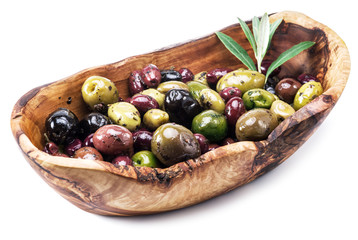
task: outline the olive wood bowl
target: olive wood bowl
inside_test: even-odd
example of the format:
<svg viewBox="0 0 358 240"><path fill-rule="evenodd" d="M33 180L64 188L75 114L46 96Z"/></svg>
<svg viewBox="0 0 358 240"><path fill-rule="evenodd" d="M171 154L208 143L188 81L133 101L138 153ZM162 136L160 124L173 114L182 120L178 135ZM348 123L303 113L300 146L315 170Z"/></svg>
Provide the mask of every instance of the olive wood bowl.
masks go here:
<svg viewBox="0 0 358 240"><path fill-rule="evenodd" d="M115 63L87 69L61 80L35 88L22 96L14 106L11 118L11 126L13 134L26 160L41 177L63 197L85 211L103 215L118 215L125 216L157 213L187 207L215 197L249 182L277 166L289 157L311 136L333 108L345 87L350 71L350 57L344 42L338 35L326 26L300 13L294 12L281 12L270 16L271 23L279 18L284 18L273 38L266 59L275 59L285 50L297 43L308 40L316 42L314 46L282 65L280 77L294 77L304 72L316 75L323 86L324 93L280 124L269 136L266 140L254 142L250 141L240 142L218 148L194 159L178 163L165 169L127 166L116 167L109 162L68 158L52 156L42 151L45 141L43 136L45 119L49 113L60 107L69 108L81 119L88 111L82 99L80 90L84 81L93 74L110 78L116 85L123 99L129 96L127 83L130 72L139 69L150 63L157 65L160 69L188 67L195 73L220 67L238 68L243 66L223 45L214 34L142 55L131 57ZM235 24L220 30L231 36L243 46L253 59L253 52L239 25ZM71 104L66 103L69 97L73 98ZM251 28L251 21L246 22Z"/></svg>

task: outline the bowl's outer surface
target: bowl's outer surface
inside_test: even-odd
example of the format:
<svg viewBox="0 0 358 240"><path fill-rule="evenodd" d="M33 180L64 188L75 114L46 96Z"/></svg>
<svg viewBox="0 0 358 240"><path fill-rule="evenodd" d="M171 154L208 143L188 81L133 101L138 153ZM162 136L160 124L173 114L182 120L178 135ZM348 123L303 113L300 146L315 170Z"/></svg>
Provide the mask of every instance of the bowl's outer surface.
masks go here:
<svg viewBox="0 0 358 240"><path fill-rule="evenodd" d="M150 63L156 64L161 69L172 67L189 67L194 73L223 66L234 68L243 67L224 47L213 33L209 36L143 55L128 58L119 62L85 70L59 81L33 89L22 97L14 107L11 122L13 134L28 162L44 180L65 198L77 206L89 212L106 215L132 215L149 214L182 208L201 202L229 191L253 180L281 163L297 150L313 133L329 113L342 93L350 72L350 57L344 42L329 28L300 13L294 12L281 12L270 16L271 23L280 17L284 20L274 36L268 57L273 59L286 49L301 41L310 40L316 42L315 46L289 61L282 66L281 76L296 76L303 71L317 75L324 87L324 93L278 126L265 141L253 142L241 142L221 147L194 159L182 162L165 169L137 168L126 166L116 168L111 163L96 161L81 161L77 159L54 157L42 152L44 141L42 134L44 130L44 121L49 113L59 107L68 107L81 119L87 112L79 92L84 80L91 75L101 75L114 81L122 97L128 97L127 79L131 71L139 69ZM243 33L238 25L233 25L221 30L239 42L253 58L253 53ZM69 97L73 98L71 104L66 103Z"/></svg>

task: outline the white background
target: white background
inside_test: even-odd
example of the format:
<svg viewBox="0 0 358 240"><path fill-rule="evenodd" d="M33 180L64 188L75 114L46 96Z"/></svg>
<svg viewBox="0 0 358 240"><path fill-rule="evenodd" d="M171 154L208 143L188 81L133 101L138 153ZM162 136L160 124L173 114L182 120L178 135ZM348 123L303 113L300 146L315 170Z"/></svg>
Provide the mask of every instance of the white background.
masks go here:
<svg viewBox="0 0 358 240"><path fill-rule="evenodd" d="M358 158L356 152L358 147L357 108L357 12L352 0L328 1L272 1L162 1L66 1L13 0L0 2L0 34L1 104L2 108L1 119L0 209L1 228L0 239L195 239L358 239L358 198L357 194L358 172ZM127 57L148 52L169 45L206 35L237 22L236 16L248 20L265 12L272 13L285 10L299 11L329 26L346 42L351 54L352 68L347 86L339 102L315 134L290 158L277 168L251 183L222 196L189 208L153 216L135 217L105 217L84 212L62 198L43 181L23 158L10 131L10 113L17 99L34 87L61 79L86 68L118 61Z"/></svg>

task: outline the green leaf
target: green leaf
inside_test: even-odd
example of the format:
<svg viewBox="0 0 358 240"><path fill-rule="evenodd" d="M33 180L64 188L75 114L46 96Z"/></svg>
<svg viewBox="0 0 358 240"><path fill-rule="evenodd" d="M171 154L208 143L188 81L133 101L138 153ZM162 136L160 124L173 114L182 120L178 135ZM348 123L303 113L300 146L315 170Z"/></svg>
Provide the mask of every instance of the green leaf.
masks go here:
<svg viewBox="0 0 358 240"><path fill-rule="evenodd" d="M270 66L267 71L266 76L265 82L266 82L268 77L272 72L272 71L280 66L284 63L297 55L303 51L309 48L315 44L315 42L309 41L305 41L295 45L281 54L280 55Z"/></svg>
<svg viewBox="0 0 358 240"><path fill-rule="evenodd" d="M256 43L257 43L257 40L259 35L259 31L260 19L259 21L258 17L255 16L252 20L252 24L253 32Z"/></svg>
<svg viewBox="0 0 358 240"><path fill-rule="evenodd" d="M238 19L239 21L242 29L244 32L246 37L250 43L253 49L255 56L256 56L257 49L256 44L254 37L249 28L247 24L239 18Z"/></svg>
<svg viewBox="0 0 358 240"><path fill-rule="evenodd" d="M248 54L245 49L244 49L236 42L230 37L224 33L218 32L216 34L221 41L231 53L235 56L247 67L251 70L252 70L256 71L256 67L253 61Z"/></svg>
<svg viewBox="0 0 358 240"><path fill-rule="evenodd" d="M270 25L270 32L269 43L270 45L273 35L275 32L277 28L281 23L282 22L282 18L275 21L275 22Z"/></svg>
<svg viewBox="0 0 358 240"><path fill-rule="evenodd" d="M269 14L265 13L262 18L259 27L259 33L256 44L257 44L257 55L256 57L257 61L257 65L260 72L261 72L260 69L261 63L265 55L268 48L269 43L270 31L270 25L268 15Z"/></svg>

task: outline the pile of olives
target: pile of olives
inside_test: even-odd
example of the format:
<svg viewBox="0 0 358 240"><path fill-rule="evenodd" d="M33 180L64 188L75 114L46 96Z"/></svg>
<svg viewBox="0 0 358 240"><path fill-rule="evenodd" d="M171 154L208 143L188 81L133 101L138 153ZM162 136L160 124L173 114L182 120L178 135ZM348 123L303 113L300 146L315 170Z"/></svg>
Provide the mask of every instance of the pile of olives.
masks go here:
<svg viewBox="0 0 358 240"><path fill-rule="evenodd" d="M124 100L119 96L118 90L111 80L98 76L92 76L84 82L81 90L84 101L92 111L79 121L76 115L68 109L61 108L48 115L45 123L47 143L44 150L51 155L113 162L114 166L125 165L156 167L164 167L196 157L220 146L240 141L255 141L264 140L282 121L324 92L321 84L314 76L304 73L296 78L277 78L281 68L275 69L265 84L265 73L272 62L264 61L260 72L243 69L234 70L226 68L219 68L194 74L187 68L182 68L178 71L171 69L159 70L157 66L150 64L142 69L133 71L128 78L130 97Z"/></svg>

